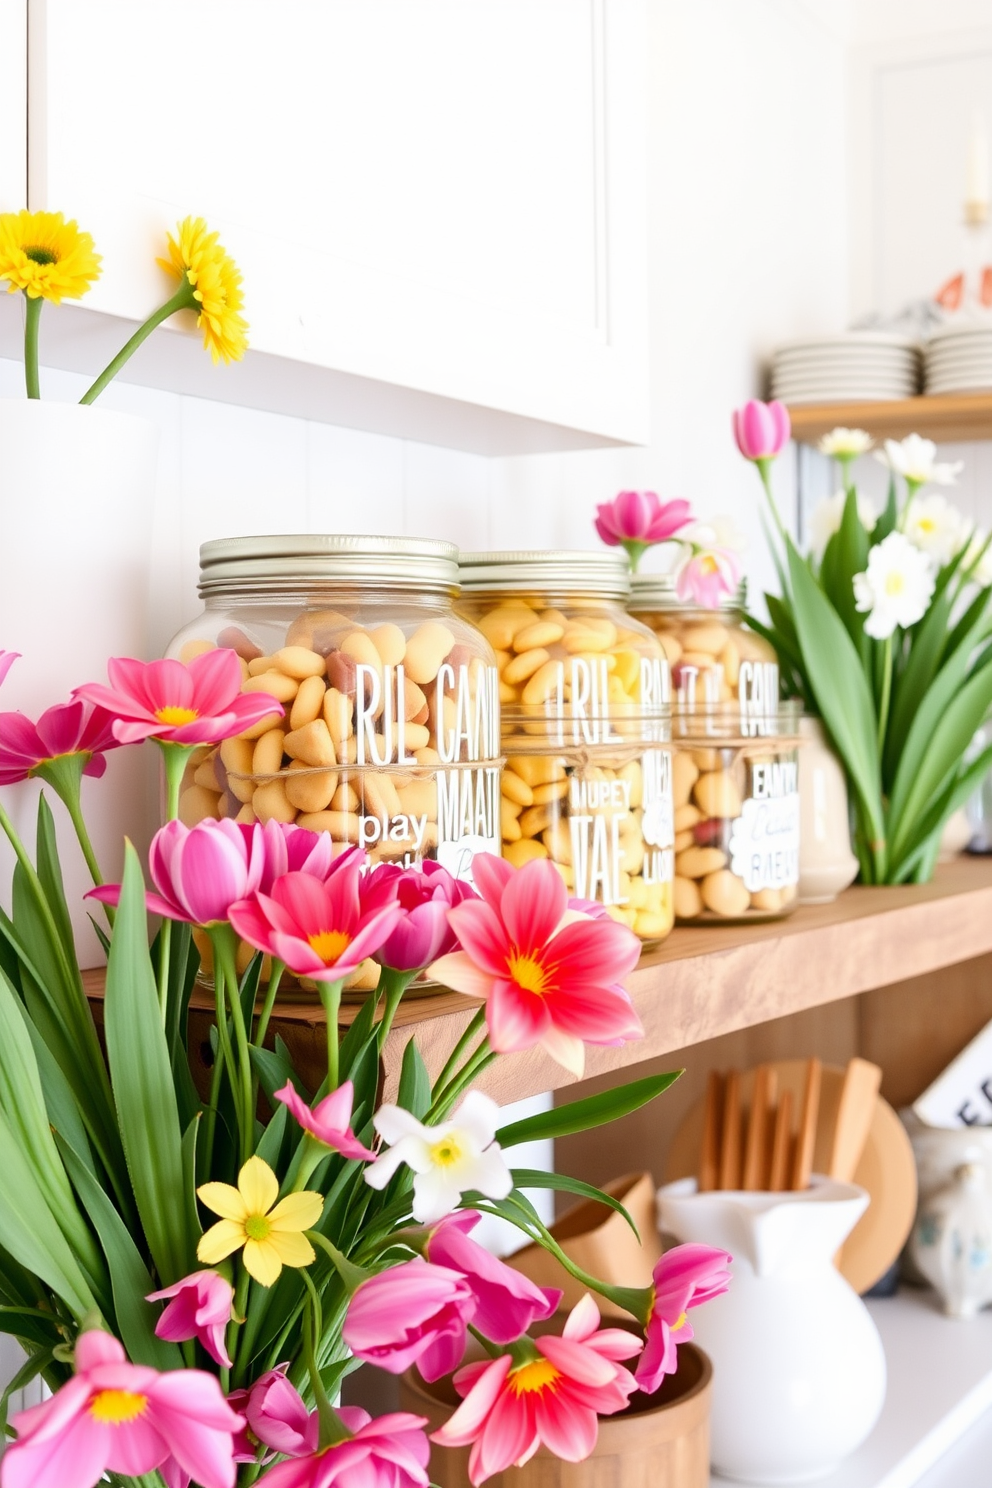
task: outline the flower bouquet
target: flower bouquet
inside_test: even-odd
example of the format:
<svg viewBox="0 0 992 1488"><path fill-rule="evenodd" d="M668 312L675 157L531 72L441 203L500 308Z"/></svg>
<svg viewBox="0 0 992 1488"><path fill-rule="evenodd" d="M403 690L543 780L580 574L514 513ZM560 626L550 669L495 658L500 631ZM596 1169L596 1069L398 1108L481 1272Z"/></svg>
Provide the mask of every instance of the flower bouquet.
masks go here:
<svg viewBox="0 0 992 1488"><path fill-rule="evenodd" d="M858 494L850 478L851 463L873 443L864 431L839 429L821 440L820 451L839 460L844 488L813 513L814 550L805 558L784 529L772 493L771 468L791 433L784 405L752 402L734 416L737 447L758 469L767 498L782 594L766 595L769 623L749 622L777 648L785 688L821 719L851 783L855 847L864 884L924 882L932 875L944 823L967 799L992 762L992 748L971 759L968 745L992 706L992 634L990 537L969 527L945 497L922 493L926 485L951 485L960 467L937 462L935 445L914 435L899 443L888 440L879 456L890 470L888 500L881 514Z"/></svg>
<svg viewBox="0 0 992 1488"><path fill-rule="evenodd" d="M607 1122L658 1096L675 1076L660 1074L510 1125L474 1082L499 1056L538 1045L573 1068L587 1043L617 1044L641 1035L639 1018L619 983L639 958L634 934L568 894L552 864L475 859L476 892L435 865L369 871L356 848L333 857L329 838L299 828L209 820L189 829L174 818L180 778L192 748L237 734L281 706L267 695L242 695L236 655L219 649L189 663L112 661L109 687L89 685L33 723L19 714L0 714L0 784L39 777L64 801L95 883L92 897L108 959L100 1037L74 952L50 808L42 794L33 859L0 802L0 825L17 853L11 912L0 911L0 1324L28 1354L2 1402L40 1375L52 1396L15 1416L0 1470L1 1488L91 1488L100 1481L154 1488L248 1488L427 1488L430 1447L423 1417L404 1412L378 1417L339 1402L343 1378L363 1361L397 1374L414 1364L427 1381L451 1372L462 1403L434 1441L472 1445L473 1484L547 1447L574 1462L594 1449L598 1415L622 1411L634 1390L655 1391L691 1333L686 1311L727 1288L729 1255L694 1245L664 1255L649 1288L607 1287L570 1264L523 1191L548 1186L621 1207L579 1179L509 1166L518 1144ZM164 755L170 817L150 849L151 893L129 844L121 885L103 884L80 804L81 777L102 775L106 751L153 739ZM481 1001L443 1067L432 1079L412 1038L404 1049L395 1101L381 1101L379 1059L407 985L428 965L444 984ZM576 1278L633 1315L632 1329L603 1328L590 1295L573 1311L559 1337L528 1333L554 1313L561 1294L541 1289L485 1250L472 1235L481 1214L498 1215L553 1252ZM326 1079L310 1091L269 1025L285 969L317 980L326 1013ZM197 1090L188 1058L188 1011L196 973L195 926L211 940L215 972L209 1089ZM383 966L379 985L342 1038L337 1019L343 979L368 955ZM241 977L234 962L238 935L258 952ZM164 918L149 948L147 910ZM0 652L0 681L15 657ZM460 1369L470 1339L478 1357Z"/></svg>

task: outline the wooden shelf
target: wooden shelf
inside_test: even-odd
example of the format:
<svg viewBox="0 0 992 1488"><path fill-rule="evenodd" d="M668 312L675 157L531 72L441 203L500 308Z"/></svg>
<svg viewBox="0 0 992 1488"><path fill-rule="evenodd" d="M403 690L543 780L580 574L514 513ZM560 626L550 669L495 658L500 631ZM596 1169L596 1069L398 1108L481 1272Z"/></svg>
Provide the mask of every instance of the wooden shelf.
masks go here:
<svg viewBox="0 0 992 1488"><path fill-rule="evenodd" d="M645 957L626 984L645 1027L645 1039L616 1048L587 1048L586 1075L607 1075L698 1042L924 974L992 952L992 859L962 857L939 868L932 884L894 888L852 888L831 904L800 909L787 919L756 925L705 926L677 929L658 951ZM415 1035L429 1071L436 1076L478 1004L458 994L444 993L405 1001L384 1050L387 1099L394 1093L403 1047ZM480 1082L503 1104L575 1082L572 1076L537 1049L500 1059ZM280 1002L271 1027L287 1042L305 1078L318 1073L326 1045L319 1004ZM102 992L102 972L86 973L89 993L97 1000ZM210 1000L198 992L193 1013L206 1020ZM348 1009L341 1018L349 1023L355 1009Z"/></svg>
<svg viewBox="0 0 992 1488"><path fill-rule="evenodd" d="M813 443L826 433L839 426L865 429L877 438L902 438L914 432L939 443L992 439L992 392L987 393L921 396L895 401L789 405L793 437L801 443Z"/></svg>

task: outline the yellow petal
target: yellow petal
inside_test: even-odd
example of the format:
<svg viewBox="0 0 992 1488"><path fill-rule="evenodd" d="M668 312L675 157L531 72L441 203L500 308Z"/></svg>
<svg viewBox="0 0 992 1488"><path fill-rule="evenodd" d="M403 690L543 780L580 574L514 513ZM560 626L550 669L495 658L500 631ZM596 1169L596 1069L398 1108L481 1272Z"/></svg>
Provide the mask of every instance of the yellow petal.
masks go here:
<svg viewBox="0 0 992 1488"><path fill-rule="evenodd" d="M241 1168L238 1178L238 1188L248 1215L263 1215L268 1213L278 1198L279 1184L271 1167L259 1157L253 1156Z"/></svg>
<svg viewBox="0 0 992 1488"><path fill-rule="evenodd" d="M230 1185L218 1182L212 1182L203 1185L197 1190L197 1194L203 1204L213 1212L225 1219L237 1222L245 1219L248 1212L241 1194L239 1190Z"/></svg>
<svg viewBox="0 0 992 1488"><path fill-rule="evenodd" d="M244 1247L243 1258L245 1267L249 1274L263 1286L268 1287L273 1285L281 1273L283 1262L277 1249L271 1240L263 1241L248 1240Z"/></svg>
<svg viewBox="0 0 992 1488"><path fill-rule="evenodd" d="M227 1219L222 1219L208 1230L201 1238L197 1247L197 1258L208 1265L216 1264L244 1245L246 1240L243 1224Z"/></svg>
<svg viewBox="0 0 992 1488"><path fill-rule="evenodd" d="M266 1245L275 1250L282 1264L295 1268L310 1266L316 1258L315 1251L307 1238L300 1233L273 1232Z"/></svg>
<svg viewBox="0 0 992 1488"><path fill-rule="evenodd" d="M290 1194L280 1201L268 1216L273 1232L284 1232L302 1231L315 1225L323 1210L323 1196L314 1191L304 1191Z"/></svg>

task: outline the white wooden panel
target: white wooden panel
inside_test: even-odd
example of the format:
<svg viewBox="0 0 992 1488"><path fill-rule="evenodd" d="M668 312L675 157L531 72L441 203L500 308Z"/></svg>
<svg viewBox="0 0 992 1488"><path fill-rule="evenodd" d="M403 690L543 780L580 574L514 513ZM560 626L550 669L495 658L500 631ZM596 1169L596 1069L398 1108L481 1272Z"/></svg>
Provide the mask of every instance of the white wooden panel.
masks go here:
<svg viewBox="0 0 992 1488"><path fill-rule="evenodd" d="M160 298L166 281L154 264L166 227L191 210L206 215L244 268L255 351L616 440L646 436L643 0L282 0L178 0L168 8L125 0L32 0L30 200L70 211L94 233L105 261L105 275L87 300L89 308L137 320Z"/></svg>
<svg viewBox="0 0 992 1488"><path fill-rule="evenodd" d="M27 0L0 0L0 211L18 210L27 204Z"/></svg>

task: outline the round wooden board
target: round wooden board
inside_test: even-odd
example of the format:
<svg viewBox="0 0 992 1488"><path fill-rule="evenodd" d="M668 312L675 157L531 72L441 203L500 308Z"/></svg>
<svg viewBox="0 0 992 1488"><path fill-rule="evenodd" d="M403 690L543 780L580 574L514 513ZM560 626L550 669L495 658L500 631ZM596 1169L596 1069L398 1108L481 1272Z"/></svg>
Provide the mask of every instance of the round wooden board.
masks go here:
<svg viewBox="0 0 992 1488"><path fill-rule="evenodd" d="M917 1186L915 1162L909 1138L891 1105L878 1096L866 1143L853 1180L870 1194L870 1205L841 1250L836 1264L858 1294L867 1291L886 1273L899 1255L911 1230L916 1210ZM692 1107L674 1135L666 1166L666 1181L696 1176L702 1137L703 1100ZM797 1108L805 1085L806 1060L774 1061L771 1066L777 1073L779 1091L791 1089ZM823 1065L820 1117L836 1112L844 1074L842 1067ZM815 1173L824 1171L830 1124L820 1119L813 1165ZM741 1072L742 1107L748 1109L755 1071Z"/></svg>

